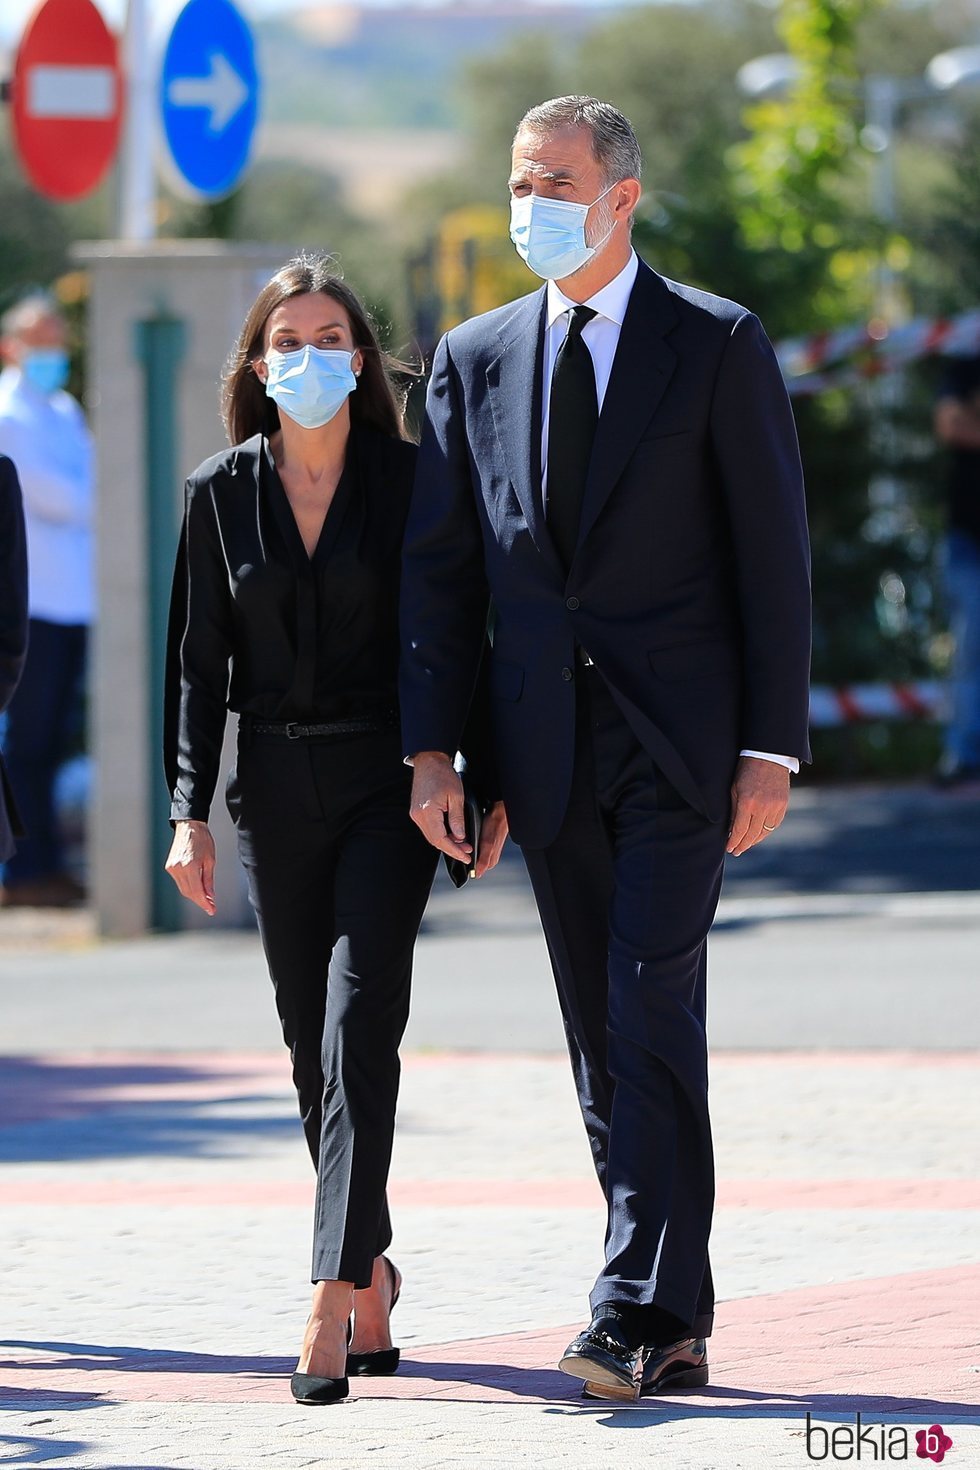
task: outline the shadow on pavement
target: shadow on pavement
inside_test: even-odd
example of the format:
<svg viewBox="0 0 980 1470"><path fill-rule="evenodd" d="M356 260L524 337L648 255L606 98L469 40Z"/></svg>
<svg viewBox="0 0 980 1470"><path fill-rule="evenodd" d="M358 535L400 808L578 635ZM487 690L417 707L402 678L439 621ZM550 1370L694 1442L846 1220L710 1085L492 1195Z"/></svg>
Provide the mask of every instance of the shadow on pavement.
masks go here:
<svg viewBox="0 0 980 1470"><path fill-rule="evenodd" d="M589 1412L602 1424L611 1428L640 1428L669 1421L692 1419L745 1417L783 1419L794 1411L803 1418L808 1411L824 1420L852 1421L857 1413L894 1420L907 1418L927 1423L960 1418L972 1419L980 1413L980 1403L897 1397L893 1395L816 1393L804 1396L772 1392L758 1392L715 1385L698 1393L699 1400L716 1396L726 1401L718 1406L680 1403L675 1399L647 1399L634 1406L616 1406L593 1404L568 1405L564 1411L577 1414ZM560 1413L560 1409L547 1409L547 1413Z"/></svg>
<svg viewBox="0 0 980 1470"><path fill-rule="evenodd" d="M0 1162L55 1161L159 1155L194 1157L221 1155L231 1140L245 1136L296 1133L298 1125L292 1101L272 1084L266 1092L254 1074L212 1069L205 1060L199 1065L151 1060L62 1062L27 1056L0 1056Z"/></svg>
<svg viewBox="0 0 980 1470"><path fill-rule="evenodd" d="M18 1466L51 1463L86 1453L91 1447L82 1441L70 1440L53 1441L46 1438L31 1436L0 1435L0 1461L10 1463ZM75 1407L70 1404L58 1404L58 1407ZM105 1469L112 1470L112 1466Z"/></svg>
<svg viewBox="0 0 980 1470"><path fill-rule="evenodd" d="M975 890L980 882L980 785L944 792L924 783L900 785L812 785L795 792L787 819L777 833L749 855L726 861L725 898L961 892ZM540 932L522 856L512 842L507 844L497 871L456 893L440 869L421 932L429 936L477 937L486 934L515 936ZM753 919L721 920L718 927L733 928L751 924Z"/></svg>
<svg viewBox="0 0 980 1470"><path fill-rule="evenodd" d="M980 1416L980 1402L904 1397L886 1394L817 1392L805 1395L716 1384L700 1392L690 1404L668 1397L622 1406L596 1401L569 1401L577 1387L556 1370L487 1362L429 1361L403 1357L398 1379L468 1384L473 1388L546 1402L546 1413L587 1414L610 1428L639 1428L672 1420L744 1417L784 1419L796 1411L801 1417L808 1411L825 1419L852 1419L857 1414L931 1422ZM37 1364L38 1372L77 1371L216 1375L281 1379L284 1385L295 1364L294 1358L226 1355L52 1341L7 1340L0 1343L0 1348L53 1354ZM0 1391L0 1401L41 1404L56 1400L67 1408L84 1407L97 1397L28 1389ZM382 1380L370 1380L373 1398L406 1397L400 1393L385 1394ZM28 1368L24 1360L6 1359L0 1368ZM439 1389L437 1398L445 1402L445 1390ZM466 1396L479 1403L479 1394ZM100 1405L110 1401L98 1395Z"/></svg>
<svg viewBox="0 0 980 1470"><path fill-rule="evenodd" d="M18 1466L50 1464L67 1460L70 1466L76 1462L74 1457L92 1452L94 1446L83 1441L65 1440L55 1441L43 1438L0 1435L0 1461ZM150 1465L142 1460L138 1466L134 1463L119 1465L104 1464L100 1470L177 1470L171 1466ZM8 1446L11 1454L4 1453Z"/></svg>
<svg viewBox="0 0 980 1470"><path fill-rule="evenodd" d="M808 787L795 793L788 816L777 834L748 856L727 861L725 892L728 897L790 893L875 893L963 891L976 889L980 875L980 785L948 793L924 785Z"/></svg>
<svg viewBox="0 0 980 1470"><path fill-rule="evenodd" d="M284 1384L295 1367L295 1358L240 1356L42 1340L0 1340L0 1350L17 1350L47 1354L35 1365L40 1374L68 1371L106 1373L118 1372L237 1376L282 1379ZM568 1396L569 1380L555 1369L536 1369L506 1364L415 1360L403 1355L398 1379L458 1383L533 1399L559 1400ZM31 1370L30 1359L0 1359L0 1369ZM382 1379L360 1380L371 1384L371 1398L384 1397ZM45 1397L44 1389L37 1389L38 1399Z"/></svg>
<svg viewBox="0 0 980 1470"><path fill-rule="evenodd" d="M35 1408L42 1402L50 1408L70 1410L97 1407L105 1407L112 1404L114 1400L99 1392L43 1389L0 1384L0 1407L5 1413L22 1408L28 1410ZM1 1453L0 1464L6 1463ZM0 1444L4 1443L4 1438L0 1435ZM24 1364L18 1364L19 1369Z"/></svg>
<svg viewBox="0 0 980 1470"><path fill-rule="evenodd" d="M637 1405L615 1406L595 1401L567 1402L577 1389L566 1376L556 1370L531 1369L510 1365L451 1362L414 1362L402 1360L402 1376L461 1382L546 1400L566 1400L564 1406L546 1412L604 1413L611 1428L635 1426L638 1415L646 1414L649 1423L671 1419L743 1416L786 1417L787 1411L819 1413L823 1417L852 1417L856 1412L930 1418L977 1416L980 1412L980 1402L968 1403L897 1397L888 1395L815 1393L807 1396L714 1385L697 1393L698 1403L687 1405L669 1397L662 1399L648 1398ZM725 1400L716 1407L703 1405L704 1398Z"/></svg>
<svg viewBox="0 0 980 1470"><path fill-rule="evenodd" d="M469 882L459 891L453 887L440 860L432 893L425 912L420 932L425 937L505 935L512 936L540 933L540 925L522 855L519 849L509 840L495 870L480 879Z"/></svg>
<svg viewBox="0 0 980 1470"><path fill-rule="evenodd" d="M24 1370L36 1366L39 1372L74 1371L117 1372L165 1372L195 1374L236 1374L267 1377L289 1376L295 1367L295 1358L225 1355L125 1346L37 1340L11 1340L0 1341L0 1350L18 1350L50 1354L35 1365L28 1360L7 1358L0 1361L0 1369ZM7 1393L0 1389L0 1398Z"/></svg>

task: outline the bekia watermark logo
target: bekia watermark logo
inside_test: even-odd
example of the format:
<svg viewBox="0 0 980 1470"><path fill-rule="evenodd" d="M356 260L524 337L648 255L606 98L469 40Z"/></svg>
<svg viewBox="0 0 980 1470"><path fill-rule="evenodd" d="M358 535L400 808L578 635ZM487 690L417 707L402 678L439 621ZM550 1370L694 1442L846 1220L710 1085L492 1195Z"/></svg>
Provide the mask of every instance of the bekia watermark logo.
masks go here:
<svg viewBox="0 0 980 1470"><path fill-rule="evenodd" d="M916 1459L941 1463L953 1446L952 1440L938 1424L911 1433L903 1425L863 1424L861 1414L857 1413L854 1425L840 1424L829 1427L812 1422L811 1414L806 1412L806 1455L812 1461L859 1461L872 1462L907 1461L912 1453Z"/></svg>
<svg viewBox="0 0 980 1470"><path fill-rule="evenodd" d="M916 1453L918 1458L931 1460L936 1463L942 1462L947 1451L952 1449L952 1439L946 1434L941 1426L937 1424L926 1430L917 1431L916 1438L918 1447Z"/></svg>

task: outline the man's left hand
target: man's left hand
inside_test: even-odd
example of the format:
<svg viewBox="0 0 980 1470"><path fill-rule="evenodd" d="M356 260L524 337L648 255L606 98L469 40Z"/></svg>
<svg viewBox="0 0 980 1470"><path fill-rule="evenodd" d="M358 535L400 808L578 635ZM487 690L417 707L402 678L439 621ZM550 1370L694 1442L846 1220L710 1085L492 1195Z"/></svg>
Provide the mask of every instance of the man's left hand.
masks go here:
<svg viewBox="0 0 980 1470"><path fill-rule="evenodd" d="M747 756L740 757L732 789L732 816L727 851L731 855L740 856L768 836L781 824L789 804L790 774L786 768L772 761Z"/></svg>
<svg viewBox="0 0 980 1470"><path fill-rule="evenodd" d="M480 878L497 865L509 831L509 825L503 801L497 801L483 817L481 827L479 848L475 872L476 878Z"/></svg>

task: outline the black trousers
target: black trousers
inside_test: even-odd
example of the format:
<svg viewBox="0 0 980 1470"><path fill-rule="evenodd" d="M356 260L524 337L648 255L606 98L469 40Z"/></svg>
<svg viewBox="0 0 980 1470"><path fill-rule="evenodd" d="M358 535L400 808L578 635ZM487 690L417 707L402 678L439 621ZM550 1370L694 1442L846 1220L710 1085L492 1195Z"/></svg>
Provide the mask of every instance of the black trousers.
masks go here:
<svg viewBox="0 0 980 1470"><path fill-rule="evenodd" d="M55 780L73 739L79 734L82 720L88 626L65 625L32 618L29 625L29 649L22 677L8 709L4 753L14 797L27 834L6 866L4 879L11 886L59 875L65 871L65 858L54 805Z"/></svg>
<svg viewBox="0 0 980 1470"><path fill-rule="evenodd" d="M594 1161L608 1205L605 1263L591 1294L591 1306L611 1302L661 1308L706 1335L713 1325L713 1291L707 1251L715 1188L708 1104L705 1020L706 940L720 893L727 830L691 809L662 776L629 727L597 669L578 667L575 765L570 803L559 835L548 848L524 851L555 974L571 1061Z"/></svg>
<svg viewBox="0 0 980 1470"><path fill-rule="evenodd" d="M229 779L227 798L274 988L284 1039L289 1048L304 1130L317 1173L312 1280L350 1280L357 1289L370 1286L374 1258L388 1249L392 1233L386 1197L400 1069L398 1050L408 1016L413 949L434 876L437 855L408 817L412 773L402 762L398 731L319 740L250 736L247 726L240 735L237 767Z"/></svg>

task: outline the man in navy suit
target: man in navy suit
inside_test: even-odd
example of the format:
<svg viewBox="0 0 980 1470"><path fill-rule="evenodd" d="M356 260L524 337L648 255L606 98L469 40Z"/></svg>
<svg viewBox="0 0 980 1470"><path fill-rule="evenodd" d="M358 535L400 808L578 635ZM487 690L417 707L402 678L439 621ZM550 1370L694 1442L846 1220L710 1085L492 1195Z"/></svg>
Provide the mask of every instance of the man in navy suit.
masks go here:
<svg viewBox="0 0 980 1470"><path fill-rule="evenodd" d="M591 1294L592 1321L559 1363L593 1395L626 1396L705 1384L714 1298L707 1249L714 1195L705 1034L706 939L719 897L725 851L741 856L779 826L788 805L790 772L808 757L809 558L802 476L792 415L777 363L758 319L736 303L661 278L635 256L630 223L641 193L639 148L627 119L611 105L576 96L545 103L526 114L515 135L510 182L512 240L546 287L449 332L436 351L404 563L402 712L405 753L415 766L412 816L437 848L465 856L461 788L453 767L491 607L490 701L503 804L489 813L480 860L509 824L526 860L550 952L582 1111L608 1210L604 1263Z"/></svg>
<svg viewBox="0 0 980 1470"><path fill-rule="evenodd" d="M0 714L5 712L17 687L26 657L28 634L28 581L25 527L21 492L14 464L7 458L0 454ZM16 836L23 835L0 751L0 862L5 862L13 855Z"/></svg>

